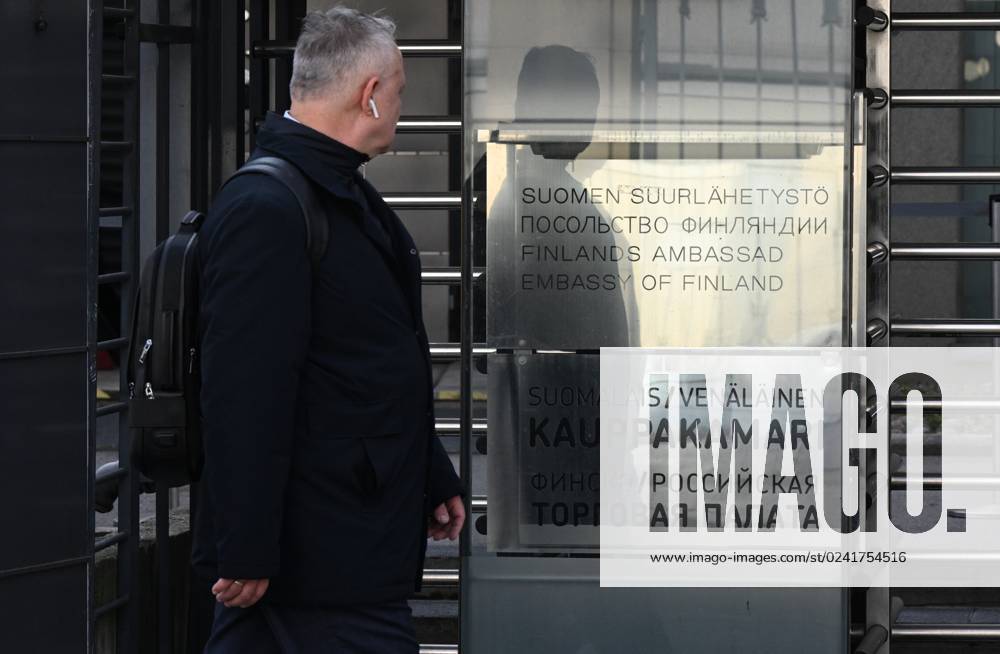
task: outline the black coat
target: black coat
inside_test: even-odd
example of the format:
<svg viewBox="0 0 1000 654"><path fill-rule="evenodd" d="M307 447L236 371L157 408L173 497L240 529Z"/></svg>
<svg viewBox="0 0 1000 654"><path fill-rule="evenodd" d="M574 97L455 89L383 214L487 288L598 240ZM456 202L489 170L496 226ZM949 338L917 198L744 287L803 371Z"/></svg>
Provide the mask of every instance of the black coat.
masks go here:
<svg viewBox="0 0 1000 654"><path fill-rule="evenodd" d="M260 174L242 175L225 186L217 196L199 235L202 404L205 451L204 496L196 524L194 563L205 576L238 579L270 578L267 601L312 606L373 602L408 597L419 585L426 546L426 522L431 508L460 492L459 480L433 428L432 372L421 308L420 261L413 240L397 216L356 170L368 157L312 129L271 113L258 134L256 155L276 155L293 162L311 180L324 205L330 225L330 244L317 272L312 272L305 244L305 222L296 199L281 182Z"/></svg>

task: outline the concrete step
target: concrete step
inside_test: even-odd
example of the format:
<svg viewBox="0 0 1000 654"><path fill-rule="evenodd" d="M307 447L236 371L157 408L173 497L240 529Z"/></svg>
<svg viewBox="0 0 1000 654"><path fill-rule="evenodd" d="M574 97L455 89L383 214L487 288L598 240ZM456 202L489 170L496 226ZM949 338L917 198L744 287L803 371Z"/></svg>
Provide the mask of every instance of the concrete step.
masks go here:
<svg viewBox="0 0 1000 654"><path fill-rule="evenodd" d="M459 622L458 618L459 606L457 599L449 600L436 600L414 599L409 602L413 614L417 635L418 642L425 644L457 644L459 636Z"/></svg>
<svg viewBox="0 0 1000 654"><path fill-rule="evenodd" d="M963 640L937 641L918 639L907 633L909 627L918 629L922 626L938 626L945 625L972 628L976 626L1000 626L1000 605L990 606L969 606L967 600L964 606L955 604L949 605L906 606L899 612L893 631L892 650L893 654L956 654L976 652L1000 652L1000 639L987 640L979 638L967 638ZM949 590L967 592L971 590L992 591L995 595L996 589L946 589Z"/></svg>
<svg viewBox="0 0 1000 654"><path fill-rule="evenodd" d="M910 624L1000 624L1000 606L968 606L943 605L937 606L905 607L898 616L896 622Z"/></svg>
<svg viewBox="0 0 1000 654"><path fill-rule="evenodd" d="M904 605L908 608L920 606L934 606L938 607L947 606L1000 606L1000 588L894 588L891 593L903 600Z"/></svg>

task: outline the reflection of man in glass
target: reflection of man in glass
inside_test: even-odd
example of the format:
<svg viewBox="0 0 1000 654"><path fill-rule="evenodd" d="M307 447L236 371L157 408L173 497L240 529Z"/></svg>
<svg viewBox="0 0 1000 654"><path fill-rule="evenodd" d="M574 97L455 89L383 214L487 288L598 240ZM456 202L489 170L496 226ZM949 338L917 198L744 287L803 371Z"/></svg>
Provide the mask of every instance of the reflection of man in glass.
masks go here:
<svg viewBox="0 0 1000 654"><path fill-rule="evenodd" d="M631 344L623 294L631 291L627 244L616 243L615 234L592 200L589 190L567 170L590 144L601 93L594 65L587 55L564 45L532 48L524 58L518 79L513 124L503 127L526 133L522 145L507 147L506 177L501 181L491 167L486 188L493 201L488 210L489 240L496 245L491 250L489 311L498 312L490 322L494 331L487 336L498 345L543 348L590 348ZM494 196L492 184L501 184Z"/></svg>
<svg viewBox="0 0 1000 654"><path fill-rule="evenodd" d="M483 160L476 167L474 185L480 196L474 209L487 212L490 287L488 343L502 348L585 349L631 344L625 297L632 297L632 279L624 286L619 279L631 274L626 242L617 243L615 231L596 229L611 219L590 196L590 190L573 172L592 140L600 93L595 66L586 54L565 46L551 45L527 51L517 81L513 122L499 126L504 134L519 134L516 145L492 146L488 167ZM565 406L527 409L531 401L522 385L535 384L548 389L570 384L586 390L596 384L597 363L595 354L560 354L546 363L547 376L540 377L541 365L522 375L514 362L490 368L491 384L505 384L508 402L491 421L488 482L490 551L529 553L594 553L599 547L599 531L592 518L576 524L556 523L555 512L538 507L592 507L599 503L599 488L588 484L567 484L560 489L535 487L528 483L534 471L559 471L586 481L601 470L598 447L534 447L521 428L529 410L553 426L565 417L577 441L597 439L593 408ZM516 622L547 645L534 644L524 651L554 651L570 654L607 654L624 650L641 651L650 642L669 642L660 620L622 589L596 589L596 558L575 568L592 577L592 585L578 595L557 585L538 584L531 587L536 598L529 606L547 603L564 607L558 631L552 629L551 614L515 607ZM614 616L618 630L593 630L592 615ZM570 280L568 288L541 288L541 280L559 274ZM549 230L525 229L529 221L537 226L541 216L549 220ZM568 230L566 218L573 216L589 229ZM606 278L618 280L609 289Z"/></svg>

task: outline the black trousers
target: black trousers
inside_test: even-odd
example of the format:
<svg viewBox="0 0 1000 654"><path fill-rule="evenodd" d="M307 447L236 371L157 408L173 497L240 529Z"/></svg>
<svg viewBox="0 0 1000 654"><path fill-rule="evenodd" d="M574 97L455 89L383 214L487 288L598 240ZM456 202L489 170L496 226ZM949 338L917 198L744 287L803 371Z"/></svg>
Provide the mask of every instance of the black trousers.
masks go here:
<svg viewBox="0 0 1000 654"><path fill-rule="evenodd" d="M247 609L225 607L217 603L211 635L204 654L417 654L418 648L409 605L404 599L396 602L364 606L336 608L310 608L275 606L259 603Z"/></svg>

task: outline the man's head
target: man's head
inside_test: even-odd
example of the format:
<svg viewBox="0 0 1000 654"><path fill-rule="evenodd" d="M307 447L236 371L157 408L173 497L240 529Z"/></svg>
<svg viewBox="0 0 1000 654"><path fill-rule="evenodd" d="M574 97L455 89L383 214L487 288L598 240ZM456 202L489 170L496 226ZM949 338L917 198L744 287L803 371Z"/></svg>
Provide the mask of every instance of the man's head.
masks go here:
<svg viewBox="0 0 1000 654"><path fill-rule="evenodd" d="M391 146L401 109L401 95L405 82L402 60L394 39L395 25L388 17L375 16L344 7L336 7L325 11L310 12L303 21L303 26L295 48L290 91L292 101L291 114L301 122L371 156L384 152Z"/></svg>
<svg viewBox="0 0 1000 654"><path fill-rule="evenodd" d="M587 54L562 45L531 48L524 58L517 82L514 117L517 122L548 124L555 127L572 127L589 132L595 123L600 97L600 88L594 64ZM532 152L553 158L574 159L589 145L589 138L569 142L532 144Z"/></svg>

